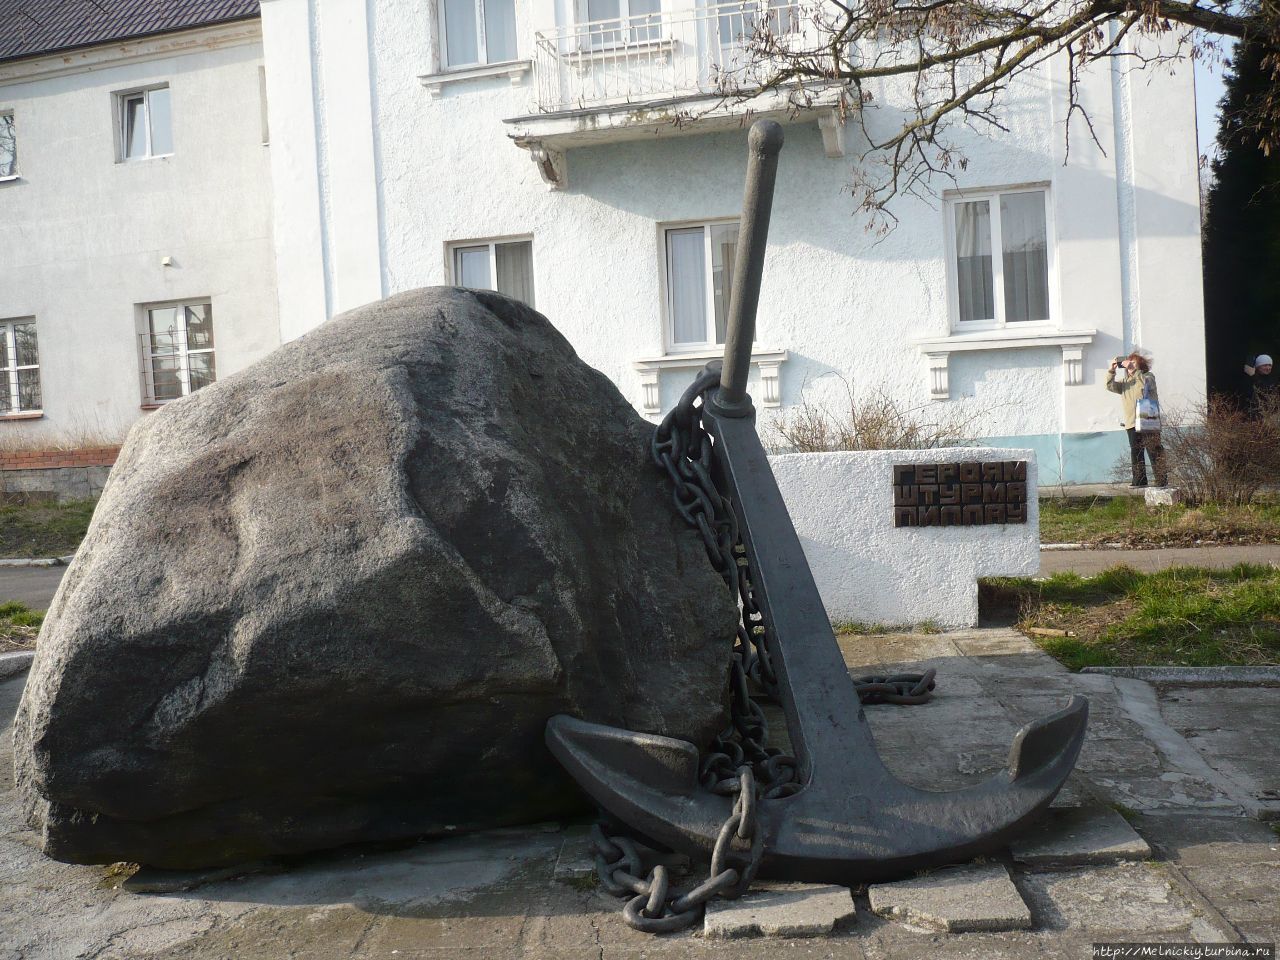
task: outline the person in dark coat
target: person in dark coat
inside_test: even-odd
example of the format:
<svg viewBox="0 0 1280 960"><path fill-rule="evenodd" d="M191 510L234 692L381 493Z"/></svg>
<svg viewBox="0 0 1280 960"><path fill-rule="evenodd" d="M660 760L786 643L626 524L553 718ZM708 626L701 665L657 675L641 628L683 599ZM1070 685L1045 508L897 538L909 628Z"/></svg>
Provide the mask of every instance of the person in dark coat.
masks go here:
<svg viewBox="0 0 1280 960"><path fill-rule="evenodd" d="M1250 410L1256 414L1274 411L1280 402L1280 375L1274 372L1272 357L1266 354L1257 356L1244 366L1244 373L1251 378L1250 389Z"/></svg>

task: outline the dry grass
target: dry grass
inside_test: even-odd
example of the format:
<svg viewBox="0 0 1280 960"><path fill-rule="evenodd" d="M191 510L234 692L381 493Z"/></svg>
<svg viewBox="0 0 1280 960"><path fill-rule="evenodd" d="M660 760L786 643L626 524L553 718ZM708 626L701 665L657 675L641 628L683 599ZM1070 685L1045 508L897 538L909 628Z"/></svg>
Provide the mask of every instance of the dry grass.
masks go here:
<svg viewBox="0 0 1280 960"><path fill-rule="evenodd" d="M973 442L980 413L962 414L953 407L939 404L911 407L879 390L856 399L846 383L847 402L835 411L808 399L787 410L766 429L765 443L778 452L817 452L900 449L927 449L968 444Z"/></svg>
<svg viewBox="0 0 1280 960"><path fill-rule="evenodd" d="M1253 503L1241 505L1147 506L1143 498L1130 496L1045 499L1041 501L1040 523L1041 541L1045 543L1080 543L1092 546L1116 544L1135 549L1216 544L1280 543L1280 502L1270 495L1257 495Z"/></svg>
<svg viewBox="0 0 1280 960"><path fill-rule="evenodd" d="M19 558L38 558L62 556L74 553L85 535L96 505L94 499L59 503L42 501L20 502L0 502L0 557Z"/></svg>
<svg viewBox="0 0 1280 960"><path fill-rule="evenodd" d="M92 448L117 447L122 444L128 431L128 426L104 424L94 421L73 422L54 430L38 428L23 430L7 430L0 434L0 453L9 454L33 451L72 451Z"/></svg>
<svg viewBox="0 0 1280 960"><path fill-rule="evenodd" d="M37 636L44 619L44 613L32 610L24 604L16 601L11 601L0 604L0 654L35 649Z"/></svg>

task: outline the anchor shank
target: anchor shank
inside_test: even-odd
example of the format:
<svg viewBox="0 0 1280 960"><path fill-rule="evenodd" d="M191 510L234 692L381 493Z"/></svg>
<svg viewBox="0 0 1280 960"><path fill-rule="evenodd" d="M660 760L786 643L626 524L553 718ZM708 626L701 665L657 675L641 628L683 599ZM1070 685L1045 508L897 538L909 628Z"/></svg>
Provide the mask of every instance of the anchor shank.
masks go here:
<svg viewBox="0 0 1280 960"><path fill-rule="evenodd" d="M723 368L720 390L713 400L723 417L748 417L754 410L746 391L767 242L778 157L784 140L782 128L775 120L757 120L749 132L748 164L728 315Z"/></svg>
<svg viewBox="0 0 1280 960"><path fill-rule="evenodd" d="M860 703L805 556L751 418L722 417L713 403L704 408L704 422L713 439L717 465L727 485L748 554L755 599L765 618L767 648L778 679L778 694L787 717L803 783L811 780L815 772L814 757L821 757L821 774L845 778L847 758L857 757L856 792L874 793L888 776L879 758Z"/></svg>

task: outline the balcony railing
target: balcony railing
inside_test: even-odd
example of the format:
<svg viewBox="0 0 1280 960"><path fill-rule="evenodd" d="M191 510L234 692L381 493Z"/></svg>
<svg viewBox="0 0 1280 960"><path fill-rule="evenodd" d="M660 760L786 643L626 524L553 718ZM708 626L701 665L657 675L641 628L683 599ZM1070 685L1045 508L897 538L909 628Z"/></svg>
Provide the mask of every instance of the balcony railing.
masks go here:
<svg viewBox="0 0 1280 960"><path fill-rule="evenodd" d="M767 68L759 52L804 41L805 25L799 0L756 0L711 5L694 9L637 14L576 24L537 33L535 63L538 112L548 113L700 95L729 95L757 87Z"/></svg>

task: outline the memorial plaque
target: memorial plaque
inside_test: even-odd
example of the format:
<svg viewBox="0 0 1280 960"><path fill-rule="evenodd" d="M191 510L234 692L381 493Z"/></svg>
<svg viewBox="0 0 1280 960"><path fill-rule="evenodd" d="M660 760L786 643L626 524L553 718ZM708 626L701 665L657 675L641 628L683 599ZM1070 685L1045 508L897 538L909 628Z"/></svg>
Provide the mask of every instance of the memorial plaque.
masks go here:
<svg viewBox="0 0 1280 960"><path fill-rule="evenodd" d="M1003 524L1025 524L1027 517L1027 462L1018 461L899 464L893 467L894 527L963 526Z"/></svg>

